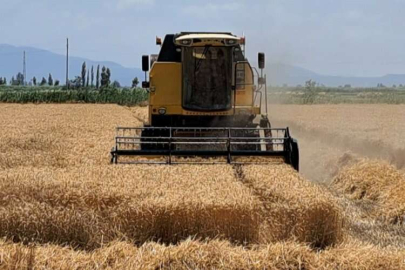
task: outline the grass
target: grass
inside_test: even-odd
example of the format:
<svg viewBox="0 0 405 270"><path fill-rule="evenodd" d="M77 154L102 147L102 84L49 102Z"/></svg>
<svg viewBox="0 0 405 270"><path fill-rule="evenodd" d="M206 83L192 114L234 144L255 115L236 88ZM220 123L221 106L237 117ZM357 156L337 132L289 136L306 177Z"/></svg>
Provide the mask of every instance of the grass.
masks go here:
<svg viewBox="0 0 405 270"><path fill-rule="evenodd" d="M102 104L111 103L123 105L136 105L146 101L148 97L147 92L141 89L130 89L124 88L118 89L112 88L108 88L97 90L93 88L87 88L72 90L67 90L60 86L37 86L33 87L25 86L0 86L0 102L11 103L100 103ZM269 99L269 103L274 104L379 104L405 104L405 88L346 88L316 87L309 90L302 87L271 87L268 89Z"/></svg>
<svg viewBox="0 0 405 270"><path fill-rule="evenodd" d="M0 88L0 102L11 103L97 103L106 104L111 103L123 105L136 105L146 101L147 99L147 91L140 89L126 89L104 88L97 90L93 88L89 88L74 90L65 90L60 87L28 87L4 86Z"/></svg>
<svg viewBox="0 0 405 270"><path fill-rule="evenodd" d="M269 99L269 103L274 104L405 104L405 89L401 88L342 88L320 87L316 87L312 89L308 89L301 87L272 87L268 89Z"/></svg>

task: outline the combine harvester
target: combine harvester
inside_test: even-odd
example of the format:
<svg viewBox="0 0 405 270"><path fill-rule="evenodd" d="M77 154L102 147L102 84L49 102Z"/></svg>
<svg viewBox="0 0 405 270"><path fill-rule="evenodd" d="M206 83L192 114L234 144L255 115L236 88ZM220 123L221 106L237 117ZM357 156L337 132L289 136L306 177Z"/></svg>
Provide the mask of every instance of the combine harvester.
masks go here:
<svg viewBox="0 0 405 270"><path fill-rule="evenodd" d="M297 170L299 169L299 153L297 141L291 137L289 128L273 129L268 119L266 76L262 75L265 67L265 53L259 53L258 58L260 73L250 65L245 56L245 37L240 38L228 33L216 33L190 32L166 35L163 44L160 38L156 38L156 44L162 46L159 55L146 56L142 56L142 68L145 73L145 80L141 85L149 92L149 123L143 127L136 128L120 127L116 130L115 146L111 152L113 163L122 163L121 156L142 157L131 163L163 163L167 164L190 163L223 163L254 163L277 159L289 164ZM146 75L150 68L149 82ZM254 84L257 77L257 86Z"/></svg>

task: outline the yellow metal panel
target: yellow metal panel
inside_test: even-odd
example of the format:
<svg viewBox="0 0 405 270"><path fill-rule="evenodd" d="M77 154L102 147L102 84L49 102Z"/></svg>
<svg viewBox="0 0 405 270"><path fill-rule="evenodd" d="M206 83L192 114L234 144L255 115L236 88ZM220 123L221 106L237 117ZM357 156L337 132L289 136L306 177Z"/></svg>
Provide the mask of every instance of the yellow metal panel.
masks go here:
<svg viewBox="0 0 405 270"><path fill-rule="evenodd" d="M187 111L182 108L182 67L181 63L173 63L155 62L150 73L150 88L151 90L149 100L149 120L152 114L155 115L159 114L159 108L166 108L166 115L233 115L234 113L233 107L230 111L214 112L203 112ZM236 114L260 114L260 108L253 106L253 98L254 92L252 71L250 65L245 64L245 81L247 85L242 89L236 91Z"/></svg>
<svg viewBox="0 0 405 270"><path fill-rule="evenodd" d="M240 89L236 90L236 105L239 106L253 106L254 85L254 80L251 66L247 63L243 63L245 64L240 64L236 67L234 68L243 68L245 71L245 84L246 84L243 89Z"/></svg>
<svg viewBox="0 0 405 270"><path fill-rule="evenodd" d="M156 62L153 66L150 73L150 86L151 90L150 97L150 104L153 106L160 106L181 105L182 74L182 67L181 63L172 63Z"/></svg>

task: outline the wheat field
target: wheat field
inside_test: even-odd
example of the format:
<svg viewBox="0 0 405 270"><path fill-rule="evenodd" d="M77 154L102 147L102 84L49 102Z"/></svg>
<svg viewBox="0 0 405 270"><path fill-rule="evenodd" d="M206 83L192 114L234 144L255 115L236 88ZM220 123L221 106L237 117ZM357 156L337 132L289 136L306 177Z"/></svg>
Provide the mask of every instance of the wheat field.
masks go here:
<svg viewBox="0 0 405 270"><path fill-rule="evenodd" d="M364 189L369 185L361 176L353 182L347 174L360 175L356 168L342 171L330 187L310 182L288 166L283 164L234 166L228 165L178 165L172 166L150 165L111 165L109 153L113 145L116 126L141 126L146 120L148 110L144 107L125 107L113 105L64 104L29 105L0 104L0 125L2 129L0 136L0 240L0 269L12 269L26 267L41 269L61 268L68 269L136 269L177 268L182 269L209 268L244 269L329 269L333 268L354 269L404 269L404 251L401 245L401 230L397 236L398 244L377 245L382 236L373 242L363 239L361 233L353 233L353 223L364 220L348 211L359 199L347 193L347 185L355 184ZM386 196L400 196L403 185L400 181L375 199L382 206L366 219L400 227L398 215L403 207L393 210L382 220L374 216L392 206ZM391 166L392 172L385 177L392 180L403 176Z"/></svg>
<svg viewBox="0 0 405 270"><path fill-rule="evenodd" d="M338 105L314 105L310 106L304 105L270 105L270 111L271 119L275 122L280 122L284 125L291 124L296 129L302 129L307 132L316 131L325 132L342 137L348 137L365 141L384 143L394 148L401 148L405 143L405 139L402 135L405 131L405 105L364 104L356 104L352 105L346 104Z"/></svg>

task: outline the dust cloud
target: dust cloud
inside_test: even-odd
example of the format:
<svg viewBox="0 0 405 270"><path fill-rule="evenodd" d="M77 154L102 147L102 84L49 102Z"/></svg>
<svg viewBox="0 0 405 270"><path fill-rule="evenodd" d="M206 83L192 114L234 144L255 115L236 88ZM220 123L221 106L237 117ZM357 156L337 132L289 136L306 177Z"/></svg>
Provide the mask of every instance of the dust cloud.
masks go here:
<svg viewBox="0 0 405 270"><path fill-rule="evenodd" d="M342 167L354 163L362 158L381 159L386 160L401 170L405 170L405 149L400 147L396 149L391 146L380 141L369 141L354 137L347 137L336 134L330 134L326 131L315 129L308 129L292 121L272 121L273 127L290 127L291 135L299 141L300 153L300 171L304 176L313 181L323 183L329 183ZM277 117L273 115L272 118L276 119Z"/></svg>

